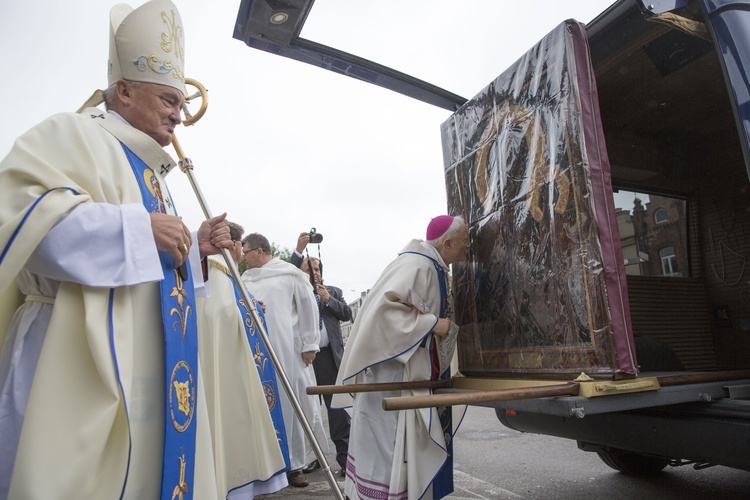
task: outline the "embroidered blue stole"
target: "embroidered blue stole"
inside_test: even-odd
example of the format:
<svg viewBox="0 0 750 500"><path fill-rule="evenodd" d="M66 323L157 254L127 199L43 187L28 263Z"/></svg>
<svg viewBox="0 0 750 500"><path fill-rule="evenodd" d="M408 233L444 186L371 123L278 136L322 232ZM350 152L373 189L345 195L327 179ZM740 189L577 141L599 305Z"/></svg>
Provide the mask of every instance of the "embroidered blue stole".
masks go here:
<svg viewBox="0 0 750 500"><path fill-rule="evenodd" d="M445 461L433 480L433 498L437 499L445 497L454 491L452 432L452 407L436 407L445 440L447 456ZM437 272L440 285L441 304L439 317L444 319L449 308L449 301L447 277L437 262L432 261ZM443 373L438 372L440 364L437 351L437 339L433 337L430 346L430 351L433 369L431 380L442 380L450 377L450 369L446 369Z"/></svg>
<svg viewBox="0 0 750 500"><path fill-rule="evenodd" d="M245 303L235 281L230 277L235 295L237 305L241 315L255 363L263 389L265 397L285 463L285 468L278 472L290 470L290 462L287 437L285 429L281 405L278 396L278 388L275 368L268 355L268 351L253 323L249 305ZM265 328L266 326L265 315L255 299L248 291L248 295L255 304L258 315Z"/></svg>
<svg viewBox="0 0 750 500"><path fill-rule="evenodd" d="M161 307L165 345L165 425L161 498L169 500L176 498L187 500L193 498L193 482L195 466L196 416L195 412L197 387L198 366L196 312L193 286L188 265L183 268L187 271L183 277L175 267L174 260L167 252L158 251L165 279L160 282L161 296ZM148 211L165 213L165 202L171 206L168 198L163 198L158 179L152 169L123 144L124 149L140 187L144 205Z"/></svg>

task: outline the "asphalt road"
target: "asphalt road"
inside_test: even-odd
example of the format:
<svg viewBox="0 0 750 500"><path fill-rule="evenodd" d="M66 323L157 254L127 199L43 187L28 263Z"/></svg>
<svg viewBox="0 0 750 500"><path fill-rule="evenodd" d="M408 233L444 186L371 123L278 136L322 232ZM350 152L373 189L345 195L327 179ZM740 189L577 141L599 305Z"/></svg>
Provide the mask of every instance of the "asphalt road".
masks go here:
<svg viewBox="0 0 750 500"><path fill-rule="evenodd" d="M500 425L492 408L470 407L454 440L455 464L455 490L449 499L519 499L632 500L636 499L683 500L737 500L750 498L750 473L720 466L696 471L690 466L668 468L656 476L641 478L624 475L606 466L596 454L579 451L574 441L546 436L520 433ZM269 500L278 498L293 499L333 498L329 484L320 469L308 475L311 485L303 489L290 487L275 494L262 497ZM333 470L337 468L332 454L328 458ZM336 482L343 489L343 479Z"/></svg>

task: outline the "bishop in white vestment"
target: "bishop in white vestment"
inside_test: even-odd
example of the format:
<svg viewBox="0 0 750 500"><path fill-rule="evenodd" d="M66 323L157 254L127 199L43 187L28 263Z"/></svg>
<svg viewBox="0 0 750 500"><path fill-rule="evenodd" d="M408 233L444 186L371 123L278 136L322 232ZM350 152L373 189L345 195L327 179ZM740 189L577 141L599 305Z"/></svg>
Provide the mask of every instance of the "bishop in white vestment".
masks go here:
<svg viewBox="0 0 750 500"><path fill-rule="evenodd" d="M468 228L459 217L441 216L432 220L427 231L427 241L412 240L386 268L371 289L357 316L345 350L336 384L366 384L434 380L447 375L459 327L446 318L450 308L448 272L450 263L465 259L469 248ZM352 416L345 493L349 499L398 498L402 499L441 498L452 491L452 467L450 442L453 432L449 410L433 408L387 412L381 407L383 398L430 394L426 389L333 395L332 407L346 408Z"/></svg>
<svg viewBox="0 0 750 500"><path fill-rule="evenodd" d="M184 93L184 33L178 11L169 0L152 0L137 9L121 4L112 9L108 99L111 113L95 107L51 117L21 136L0 165L0 290L4 301L0 316L0 498L111 498L142 499L173 495L180 498L216 498L216 489L206 406L197 367L182 363L167 373L164 346L181 335L165 329L160 284L174 279L177 325L193 325L191 274L197 287L203 286L200 258L231 244L223 215L204 223L193 239L176 214L164 177L177 164L162 148L169 144L174 126L180 123L179 109ZM181 433L195 436L184 442L196 451L165 446L168 416ZM159 64L137 65L142 54ZM195 349L184 350L197 358Z"/></svg>

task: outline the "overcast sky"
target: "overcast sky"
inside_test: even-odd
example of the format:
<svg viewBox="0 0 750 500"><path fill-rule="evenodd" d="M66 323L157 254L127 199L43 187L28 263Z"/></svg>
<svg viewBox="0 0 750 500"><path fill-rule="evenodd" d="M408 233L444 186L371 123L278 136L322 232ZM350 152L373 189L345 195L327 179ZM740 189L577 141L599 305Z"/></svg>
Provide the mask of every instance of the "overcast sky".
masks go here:
<svg viewBox="0 0 750 500"><path fill-rule="evenodd" d="M349 302L373 284L385 266L412 237L423 238L429 218L447 212L439 127L451 114L447 111L350 78L252 49L231 37L240 2L236 0L173 0L180 10L186 33L186 75L203 83L209 90L210 104L204 118L190 128L178 129L177 135L187 155L194 161L196 177L214 215L225 211L248 232L260 232L279 245L293 249L299 233L314 227L325 236L319 250L325 265L325 282L342 288ZM613 2L606 0L317 0L301 36L372 60L427 81L470 99L561 21L572 18L586 24ZM0 123L0 158L6 155L16 137L52 113L76 110L95 89L106 87L109 10L114 3L103 0L0 1L0 58L4 70L0 86L4 115ZM176 170L166 179L178 210L191 228L197 228L203 215L185 175ZM318 246L310 246L311 255L318 255Z"/></svg>

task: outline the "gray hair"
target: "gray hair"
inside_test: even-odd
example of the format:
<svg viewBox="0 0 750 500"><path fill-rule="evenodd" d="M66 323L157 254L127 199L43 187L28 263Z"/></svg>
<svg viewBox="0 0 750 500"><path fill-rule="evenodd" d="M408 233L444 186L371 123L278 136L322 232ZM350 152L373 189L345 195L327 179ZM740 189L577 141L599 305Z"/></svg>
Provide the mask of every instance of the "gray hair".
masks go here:
<svg viewBox="0 0 750 500"><path fill-rule="evenodd" d="M105 109L109 109L113 103L116 97L116 88L117 82L115 82L102 92L103 100L104 98ZM131 87L136 88L142 83L128 80L125 80Z"/></svg>
<svg viewBox="0 0 750 500"><path fill-rule="evenodd" d="M228 225L230 230L230 237L232 241L241 241L244 232L244 228L240 225L234 222L228 221Z"/></svg>
<svg viewBox="0 0 750 500"><path fill-rule="evenodd" d="M308 267L308 273L310 269L310 262L318 262L319 264L319 269L322 279L323 273L323 265L322 261L318 258L314 257L305 257L300 265L300 269L301 269L303 265L307 263Z"/></svg>
<svg viewBox="0 0 750 500"><path fill-rule="evenodd" d="M266 237L258 233L251 233L245 237L242 241L243 246L246 245L251 248L261 248L263 252L269 255L272 255L272 251L270 243Z"/></svg>
<svg viewBox="0 0 750 500"><path fill-rule="evenodd" d="M465 224L466 224L463 218L459 216L455 216L451 224L445 232L444 234L437 238L432 240L428 240L428 243L434 247L438 247L447 239L452 239L456 237L459 229Z"/></svg>

